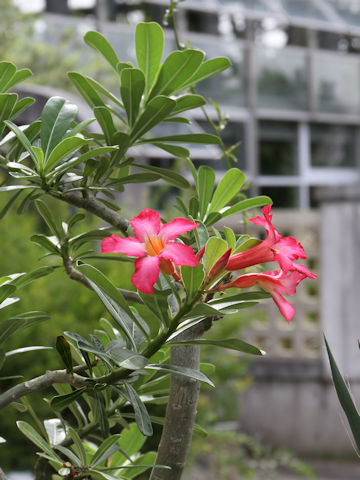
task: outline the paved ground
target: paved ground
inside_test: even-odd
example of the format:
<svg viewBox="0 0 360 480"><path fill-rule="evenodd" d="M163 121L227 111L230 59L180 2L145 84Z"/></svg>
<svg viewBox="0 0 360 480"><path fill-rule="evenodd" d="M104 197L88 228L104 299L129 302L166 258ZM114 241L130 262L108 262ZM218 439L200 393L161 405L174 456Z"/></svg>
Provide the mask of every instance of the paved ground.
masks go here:
<svg viewBox="0 0 360 480"><path fill-rule="evenodd" d="M318 480L360 480L360 458L358 463L348 463L332 461L317 461L307 462L311 465L318 476ZM209 476L209 472L205 472L200 470L194 470L191 475L187 476L184 480L242 480L242 477L233 475L222 478L216 478L212 476ZM276 473L267 477L262 474L260 478L255 478L252 480L305 480L305 477L287 473Z"/></svg>

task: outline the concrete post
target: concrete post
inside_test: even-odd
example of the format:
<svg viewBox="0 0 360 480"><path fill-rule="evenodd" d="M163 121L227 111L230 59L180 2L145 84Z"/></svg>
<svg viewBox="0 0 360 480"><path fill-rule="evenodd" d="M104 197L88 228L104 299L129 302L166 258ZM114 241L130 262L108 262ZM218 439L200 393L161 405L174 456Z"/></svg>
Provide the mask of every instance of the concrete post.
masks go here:
<svg viewBox="0 0 360 480"><path fill-rule="evenodd" d="M320 267L321 276L320 280L321 292L321 315L323 329L335 358L341 371L345 377L350 380L360 380L360 354L358 343L360 336L360 198L354 200L348 199L332 202L326 201L321 208ZM329 364L325 349L323 351L325 371L325 375L330 375Z"/></svg>

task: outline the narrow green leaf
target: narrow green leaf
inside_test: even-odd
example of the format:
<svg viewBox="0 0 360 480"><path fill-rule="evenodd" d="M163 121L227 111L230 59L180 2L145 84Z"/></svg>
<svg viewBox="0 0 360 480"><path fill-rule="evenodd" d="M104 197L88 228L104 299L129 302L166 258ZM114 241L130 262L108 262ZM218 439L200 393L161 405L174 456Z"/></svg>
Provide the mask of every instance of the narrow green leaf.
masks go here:
<svg viewBox="0 0 360 480"><path fill-rule="evenodd" d="M114 444L117 444L122 435L118 434L115 434L110 437L104 440L98 448L93 456L90 460L90 467L94 467L101 463L102 461L107 459L111 454L115 453L113 447L116 447L115 452L119 447Z"/></svg>
<svg viewBox="0 0 360 480"><path fill-rule="evenodd" d="M248 209L260 207L272 204L272 199L267 196L259 196L243 200L228 208L222 211L222 218L227 217L248 210Z"/></svg>
<svg viewBox="0 0 360 480"><path fill-rule="evenodd" d="M10 84L12 78L15 76L16 72L16 66L11 62L4 61L0 62L0 93L4 93L8 90L7 86Z"/></svg>
<svg viewBox="0 0 360 480"><path fill-rule="evenodd" d="M168 183L180 188L189 188L190 186L189 182L181 175L173 171L173 170L147 165L138 164L134 163L133 165L138 168L152 172L156 173L161 178Z"/></svg>
<svg viewBox="0 0 360 480"><path fill-rule="evenodd" d="M35 189L40 188L33 185L9 185L11 186L0 187L0 192L4 192L11 191L29 189Z"/></svg>
<svg viewBox="0 0 360 480"><path fill-rule="evenodd" d="M41 200L39 199L35 201L35 205L38 211L44 220L47 224L52 234L56 235L59 240L64 237L65 233L59 221L54 216L46 204Z"/></svg>
<svg viewBox="0 0 360 480"><path fill-rule="evenodd" d="M92 48L96 50L103 55L103 56L108 62L117 73L117 66L119 62L119 59L116 54L114 50L110 44L105 37L96 31L88 31L84 37L84 41Z"/></svg>
<svg viewBox="0 0 360 480"><path fill-rule="evenodd" d="M186 81L189 78L195 74L204 58L204 54L201 50L188 49L181 51L174 51L165 60L161 68L156 82L150 94L150 98L160 95L171 95L178 91Z"/></svg>
<svg viewBox="0 0 360 480"><path fill-rule="evenodd" d="M325 337L324 338L331 369L333 381L337 394L338 398L343 410L347 417L358 451L360 451L360 417L356 406L354 402L350 392L338 367Z"/></svg>
<svg viewBox="0 0 360 480"><path fill-rule="evenodd" d="M265 352L250 344L239 339L233 338L235 339L199 339L184 341L172 342L168 344L168 346L181 345L208 345L220 347L238 351L249 354L263 356Z"/></svg>
<svg viewBox="0 0 360 480"><path fill-rule="evenodd" d="M119 366L127 369L134 370L142 369L148 362L147 358L131 350L124 348L122 341L116 340L112 340L106 347L106 354Z"/></svg>
<svg viewBox="0 0 360 480"><path fill-rule="evenodd" d="M210 59L202 63L200 67L193 75L193 76L185 80L184 84L182 85L182 89L186 88L190 86L198 83L209 77L217 74L223 71L231 66L231 63L229 59L225 57L215 57L217 58Z"/></svg>
<svg viewBox="0 0 360 480"><path fill-rule="evenodd" d="M213 169L207 166L200 166L198 171L197 182L197 189L199 201L199 205L200 217L202 219L206 216L207 210L209 206L212 195L215 182L215 173Z"/></svg>
<svg viewBox="0 0 360 480"><path fill-rule="evenodd" d="M145 96L149 92L157 76L159 70L163 52L164 42L164 34L160 24L153 22L142 23L142 22L137 24L136 28L135 37L136 56L138 65L144 74L145 78Z"/></svg>
<svg viewBox="0 0 360 480"><path fill-rule="evenodd" d="M75 119L78 112L78 107L68 102L63 97L54 96L49 99L45 105L42 114L42 122L40 134L41 146L44 153L45 164L50 154L58 143L62 140L67 130Z"/></svg>
<svg viewBox="0 0 360 480"><path fill-rule="evenodd" d="M211 144L218 145L220 142L218 137L214 135L210 134L202 133L196 133L192 134L184 134L167 136L161 137L151 138L151 140L142 140L138 142L139 144L144 143L156 143L171 142L201 144ZM165 97L156 97L159 98L167 98Z"/></svg>
<svg viewBox="0 0 360 480"><path fill-rule="evenodd" d="M66 408L73 402L82 396L85 391L87 387L82 387L82 388L75 390L68 394L55 396L51 399L50 404L51 408L52 408L56 411L61 411Z"/></svg>
<svg viewBox="0 0 360 480"><path fill-rule="evenodd" d="M44 235L40 234L36 234L31 237L31 241L41 246L47 250L52 253L60 254L60 252L56 245L52 242Z"/></svg>
<svg viewBox="0 0 360 480"><path fill-rule="evenodd" d="M198 371L193 369L179 366L175 365L161 364L150 364L145 367L146 370L152 370L161 371L169 373L175 373L183 376L190 377L208 384L214 387L214 385L212 381L208 379L205 375Z"/></svg>
<svg viewBox="0 0 360 480"><path fill-rule="evenodd" d="M140 137L150 130L168 116L175 106L176 105L176 101L164 96L158 96L150 101L143 112L137 120L134 125L130 135L133 142Z"/></svg>
<svg viewBox="0 0 360 480"><path fill-rule="evenodd" d="M5 120L9 120L11 117L12 112L18 98L18 95L14 93L10 94L6 93L2 94L0 94L0 134L2 133L5 127L5 123L1 123Z"/></svg>
<svg viewBox="0 0 360 480"><path fill-rule="evenodd" d="M24 111L35 102L35 99L30 97L24 97L19 100L15 105L11 113L11 115L10 119L16 118L18 115Z"/></svg>
<svg viewBox="0 0 360 480"><path fill-rule="evenodd" d="M178 97L176 100L176 106L171 114L171 115L175 115L188 110L197 108L202 106L206 104L206 102L205 98L199 95L195 94L189 94Z"/></svg>
<svg viewBox="0 0 360 480"><path fill-rule="evenodd" d="M22 132L20 128L12 122L10 121L4 121L4 122L8 127L9 129L13 131L23 146L28 152L33 161L35 166L38 171L40 166L38 162L38 158L34 150L33 149L31 144L24 132Z"/></svg>
<svg viewBox="0 0 360 480"><path fill-rule="evenodd" d="M75 446L77 447L77 452L82 465L86 465L86 454L82 441L80 437L74 428L70 426L68 426L68 432L73 441Z"/></svg>
<svg viewBox="0 0 360 480"><path fill-rule="evenodd" d="M73 363L70 344L69 343L63 335L59 335L58 337L57 335L56 345L56 349L58 352L64 363L67 370L72 374L73 374Z"/></svg>
<svg viewBox="0 0 360 480"><path fill-rule="evenodd" d="M148 436L152 436L153 430L150 418L146 408L133 386L124 381L127 393L127 398L133 407L137 424L139 429L143 435Z"/></svg>
<svg viewBox="0 0 360 480"><path fill-rule="evenodd" d="M70 155L78 150L88 142L80 137L70 137L62 140L54 147L45 164L44 172L49 173L55 167Z"/></svg>
<svg viewBox="0 0 360 480"><path fill-rule="evenodd" d="M61 462L60 458L54 451L51 447L40 435L31 425L24 421L17 421L17 425L20 431L30 440L36 445L52 459L57 462Z"/></svg>
<svg viewBox="0 0 360 480"><path fill-rule="evenodd" d="M110 145L112 142L112 138L116 130L111 113L106 106L97 106L93 108L94 114L104 134L106 142Z"/></svg>
<svg viewBox="0 0 360 480"><path fill-rule="evenodd" d="M121 465L126 462L127 458L122 452L123 451L126 452L127 456L132 457L139 452L141 448L145 442L146 438L139 430L136 423L131 423L128 429L124 429L121 433L120 439L118 440L118 444L122 451L119 451L114 453L109 462L108 466L111 467L118 465Z"/></svg>
<svg viewBox="0 0 360 480"><path fill-rule="evenodd" d="M76 456L74 452L73 452L69 449L61 445L57 445L53 448L55 448L59 451L64 455L65 455L72 465L77 466L82 466L80 459Z"/></svg>
<svg viewBox="0 0 360 480"><path fill-rule="evenodd" d="M95 89L91 84L91 82L83 75L79 73L75 72L69 72L68 75L75 87L91 108L93 108L96 106L105 106L104 102Z"/></svg>
<svg viewBox="0 0 360 480"><path fill-rule="evenodd" d="M246 177L242 171L236 168L232 168L226 172L224 176L219 183L218 187L216 189L209 207L210 212L218 211L224 207L240 190L244 182Z"/></svg>
<svg viewBox="0 0 360 480"><path fill-rule="evenodd" d="M141 99L145 88L145 80L144 75L142 71L137 69L130 69L124 68L121 73L121 86L120 90L122 98L127 115L129 126L132 127L137 118Z"/></svg>
<svg viewBox="0 0 360 480"><path fill-rule="evenodd" d="M156 143L151 141L151 144L177 157L184 158L188 158L190 155L190 151L187 149L183 147L175 145L170 145L162 143Z"/></svg>
<svg viewBox="0 0 360 480"><path fill-rule="evenodd" d="M0 303L1 303L12 294L16 290L16 286L11 284L5 284L7 285L2 285L0 288Z"/></svg>
<svg viewBox="0 0 360 480"><path fill-rule="evenodd" d="M97 390L94 391L97 403L97 419L99 423L101 433L105 438L109 436L109 421L107 416L105 399L103 393Z"/></svg>
<svg viewBox="0 0 360 480"><path fill-rule="evenodd" d="M150 468L152 468L155 463L156 457L156 452L147 452L134 459L133 464L130 466L133 467L122 471L121 475L122 474L125 479L132 479L139 476L140 474L144 472ZM170 467L164 466L158 466L157 464L157 468L161 468L170 469ZM134 467L137 465L137 468Z"/></svg>
<svg viewBox="0 0 360 480"><path fill-rule="evenodd" d="M8 82L4 85L5 90L7 91L9 90L17 84L23 81L32 75L32 73L30 69L26 68L18 70L17 70L14 75L12 75ZM0 80L0 85L2 84Z"/></svg>

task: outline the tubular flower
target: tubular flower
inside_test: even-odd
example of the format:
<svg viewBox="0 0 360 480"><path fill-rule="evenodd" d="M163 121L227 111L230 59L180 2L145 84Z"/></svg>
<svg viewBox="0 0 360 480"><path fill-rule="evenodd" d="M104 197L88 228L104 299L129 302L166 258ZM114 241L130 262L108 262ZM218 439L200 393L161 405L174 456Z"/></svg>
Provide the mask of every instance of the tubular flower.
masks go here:
<svg viewBox="0 0 360 480"><path fill-rule="evenodd" d="M180 278L177 273L174 265L182 265L195 266L199 263L192 249L184 244L172 241L181 234L192 230L199 225L184 218L177 218L163 225L157 212L148 208L141 211L139 215L129 221L133 228L134 237L122 238L116 235L104 238L101 245L101 253L122 253L129 256L139 257L135 262L135 272L132 277L132 283L139 290L144 293L153 293L153 287L159 276L160 270L164 273L175 276L173 277L178 280Z"/></svg>
<svg viewBox="0 0 360 480"><path fill-rule="evenodd" d="M317 276L308 270L305 266L294 262L297 258L305 259L307 258L304 250L301 244L293 237L282 237L272 224L271 205L264 207L262 211L265 218L259 216L249 220L253 223L265 227L267 234L267 238L259 244L245 251L236 254L230 257L225 270L238 270L258 264L275 261L277 261L280 267L283 272L293 271L297 271L310 278L317 278Z"/></svg>
<svg viewBox="0 0 360 480"><path fill-rule="evenodd" d="M280 271L272 271L274 272L258 273L252 273L243 275L231 282L218 287L218 290L223 290L229 288L248 288L257 284L266 291L270 293L282 316L289 322L295 314L295 308L281 295L285 294L290 295L295 295L297 286L307 275L298 271L291 271L287 273Z"/></svg>

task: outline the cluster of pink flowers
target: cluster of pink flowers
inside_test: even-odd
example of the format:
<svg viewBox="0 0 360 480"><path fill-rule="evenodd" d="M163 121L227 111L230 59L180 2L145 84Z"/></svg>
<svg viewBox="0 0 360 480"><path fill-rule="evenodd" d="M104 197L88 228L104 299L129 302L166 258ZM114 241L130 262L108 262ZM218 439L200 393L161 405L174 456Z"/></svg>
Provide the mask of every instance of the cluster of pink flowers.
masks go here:
<svg viewBox="0 0 360 480"><path fill-rule="evenodd" d="M201 258L204 251L203 248L196 256L191 248L174 240L180 235L196 228L199 224L195 223L183 218L177 218L163 225L158 213L150 209L146 209L130 221L135 237L122 238L116 235L105 238L102 242L101 253L120 253L134 257L138 257L135 261L135 272L132 277L132 282L137 289L144 293L153 293L153 288L161 272L172 276L178 281L182 280L175 266L185 265L195 267ZM272 223L271 206L267 206L263 208L263 217L256 217L250 220L254 223L265 227L267 234L267 238L256 246L245 251L232 255L230 249L218 260L206 277L205 281L215 277L224 270L232 271L239 270L255 265L275 261L279 264L280 270L263 273L250 273L241 275L233 281L226 283L220 283L216 288L217 292L230 288L248 288L257 284L262 288L270 293L283 316L289 322L294 315L295 311L291 304L284 298L282 294L295 295L298 283L306 277L315 278L317 277L304 266L293 261L299 258L305 259L306 255L300 243L294 237L282 237L276 230Z"/></svg>

